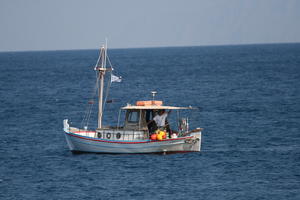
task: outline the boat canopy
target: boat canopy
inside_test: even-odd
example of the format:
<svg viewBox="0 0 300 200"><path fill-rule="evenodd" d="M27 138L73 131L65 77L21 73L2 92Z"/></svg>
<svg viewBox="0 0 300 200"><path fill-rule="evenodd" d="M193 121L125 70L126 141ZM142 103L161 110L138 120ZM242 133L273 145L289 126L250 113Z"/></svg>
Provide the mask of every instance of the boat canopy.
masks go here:
<svg viewBox="0 0 300 200"><path fill-rule="evenodd" d="M166 106L160 106L154 105L144 106L128 105L126 106L121 108L121 109L126 110L164 110L162 109L169 110L177 110L190 109L194 109L194 108L190 106L191 107L182 107Z"/></svg>

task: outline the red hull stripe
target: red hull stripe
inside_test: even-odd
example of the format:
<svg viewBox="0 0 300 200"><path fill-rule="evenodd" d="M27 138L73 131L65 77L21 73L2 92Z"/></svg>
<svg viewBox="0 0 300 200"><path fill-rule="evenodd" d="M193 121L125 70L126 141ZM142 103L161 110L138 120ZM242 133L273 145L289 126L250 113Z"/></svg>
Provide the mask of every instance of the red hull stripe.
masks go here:
<svg viewBox="0 0 300 200"><path fill-rule="evenodd" d="M65 133L68 134L70 136L79 138L83 139L88 140L99 142L113 143L126 144L131 144L148 143L156 142L173 141L179 140L190 139L194 137L192 136L180 138L169 139L161 140L147 140L139 142L126 142L110 140L106 140L96 139L84 136L79 135L74 133L68 132L70 133Z"/></svg>

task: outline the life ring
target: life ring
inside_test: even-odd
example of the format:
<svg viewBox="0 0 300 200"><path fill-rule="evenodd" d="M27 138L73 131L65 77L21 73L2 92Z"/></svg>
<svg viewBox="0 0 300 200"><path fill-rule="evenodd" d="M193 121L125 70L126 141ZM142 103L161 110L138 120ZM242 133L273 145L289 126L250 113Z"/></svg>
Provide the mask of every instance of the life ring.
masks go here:
<svg viewBox="0 0 300 200"><path fill-rule="evenodd" d="M101 138L102 136L101 132L98 132L97 135L98 138Z"/></svg>
<svg viewBox="0 0 300 200"><path fill-rule="evenodd" d="M117 139L120 139L121 137L121 133L117 133L116 136Z"/></svg>
<svg viewBox="0 0 300 200"><path fill-rule="evenodd" d="M111 133L107 133L106 136L107 139L110 139L111 137Z"/></svg>

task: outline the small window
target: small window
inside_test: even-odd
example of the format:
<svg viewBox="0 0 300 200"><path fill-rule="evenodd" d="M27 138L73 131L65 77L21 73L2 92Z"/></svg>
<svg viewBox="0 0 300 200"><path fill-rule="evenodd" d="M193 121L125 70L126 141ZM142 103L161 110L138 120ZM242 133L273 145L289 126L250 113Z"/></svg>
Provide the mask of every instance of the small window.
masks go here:
<svg viewBox="0 0 300 200"><path fill-rule="evenodd" d="M146 121L147 123L151 121L153 118L153 110L146 110Z"/></svg>
<svg viewBox="0 0 300 200"><path fill-rule="evenodd" d="M128 118L128 122L131 123L138 123L139 121L139 111L131 111L130 113L129 111Z"/></svg>

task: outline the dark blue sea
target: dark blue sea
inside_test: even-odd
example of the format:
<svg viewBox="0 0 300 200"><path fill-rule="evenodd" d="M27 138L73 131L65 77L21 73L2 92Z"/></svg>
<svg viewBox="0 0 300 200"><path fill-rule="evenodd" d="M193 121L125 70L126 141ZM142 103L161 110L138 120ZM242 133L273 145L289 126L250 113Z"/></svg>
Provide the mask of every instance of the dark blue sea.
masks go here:
<svg viewBox="0 0 300 200"><path fill-rule="evenodd" d="M215 46L197 47L122 49L112 49L108 51L116 75L122 76L123 82L111 84L110 97L114 102L105 106L104 124L116 123L119 108L127 103L133 103L137 100L145 100L151 98L150 92L154 90L158 92L157 99L163 100L166 105L198 107L190 115L190 127L204 127L202 138L202 152L166 155L148 154L126 155L94 154L72 154L68 149L63 131L63 119L68 118L74 126L80 126L83 117L94 87L95 73L93 69L98 57L99 50L15 52L0 52L0 199L118 199L202 199L206 200L239 199L262 199L295 200L300 199L300 44L273 44L268 45ZM96 126L96 121L92 121L90 127Z"/></svg>

